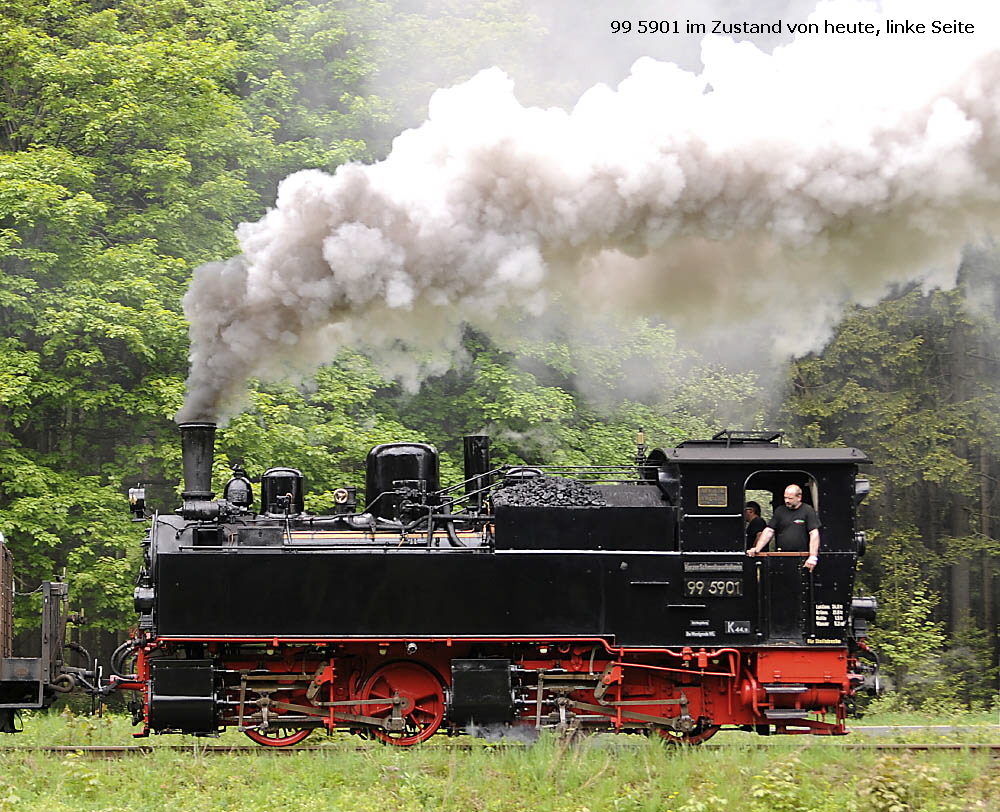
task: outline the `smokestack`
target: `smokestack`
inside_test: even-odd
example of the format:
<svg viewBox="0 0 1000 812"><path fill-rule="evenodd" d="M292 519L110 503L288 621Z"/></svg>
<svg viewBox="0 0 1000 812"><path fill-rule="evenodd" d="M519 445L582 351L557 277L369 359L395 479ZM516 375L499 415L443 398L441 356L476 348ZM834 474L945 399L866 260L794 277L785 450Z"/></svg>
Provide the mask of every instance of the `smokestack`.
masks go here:
<svg viewBox="0 0 1000 812"><path fill-rule="evenodd" d="M216 424L209 422L188 422L178 425L181 432L184 487L182 495L185 501L210 500L214 494L211 490L212 470L214 455L214 444Z"/></svg>

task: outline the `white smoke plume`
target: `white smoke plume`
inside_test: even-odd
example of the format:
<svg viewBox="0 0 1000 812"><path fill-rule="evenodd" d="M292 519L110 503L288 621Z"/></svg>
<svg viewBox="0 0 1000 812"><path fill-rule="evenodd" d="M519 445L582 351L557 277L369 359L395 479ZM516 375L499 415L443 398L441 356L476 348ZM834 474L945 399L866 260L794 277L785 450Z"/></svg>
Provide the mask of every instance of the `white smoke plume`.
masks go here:
<svg viewBox="0 0 1000 812"><path fill-rule="evenodd" d="M847 302L873 302L895 281L918 279L941 285L953 279L963 245L992 229L1000 214L1000 15L983 5L948 4L948 17L976 21L975 34L886 34L885 18L934 21L941 4L832 2L816 6L811 22L875 22L881 34L803 34L768 56L749 43L709 35L703 42L701 75L643 58L615 91L601 84L586 92L572 110L524 108L501 70L487 69L468 82L433 95L426 124L399 135L388 158L373 165L344 165L331 176L314 170L293 174L281 184L275 208L258 222L239 227L241 256L199 268L184 302L192 339L188 400L178 419L213 419L226 414L250 375L273 375L289 363L299 368L331 359L345 344L373 347L385 368L407 385L446 368L458 347L462 323L499 330L525 314L542 317L553 301L584 319L606 306L659 315L691 330L766 326L773 351L791 353L819 348Z"/></svg>

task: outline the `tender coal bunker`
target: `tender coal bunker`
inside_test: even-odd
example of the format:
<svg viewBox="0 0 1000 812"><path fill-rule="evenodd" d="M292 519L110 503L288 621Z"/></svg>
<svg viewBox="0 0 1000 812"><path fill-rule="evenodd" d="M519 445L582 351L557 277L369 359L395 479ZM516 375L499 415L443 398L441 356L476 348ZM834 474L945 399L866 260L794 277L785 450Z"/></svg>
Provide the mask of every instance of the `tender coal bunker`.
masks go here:
<svg viewBox="0 0 1000 812"><path fill-rule="evenodd" d="M493 501L494 506L516 507L603 507L609 504L598 488L572 479L542 475L538 475L501 488L494 492Z"/></svg>

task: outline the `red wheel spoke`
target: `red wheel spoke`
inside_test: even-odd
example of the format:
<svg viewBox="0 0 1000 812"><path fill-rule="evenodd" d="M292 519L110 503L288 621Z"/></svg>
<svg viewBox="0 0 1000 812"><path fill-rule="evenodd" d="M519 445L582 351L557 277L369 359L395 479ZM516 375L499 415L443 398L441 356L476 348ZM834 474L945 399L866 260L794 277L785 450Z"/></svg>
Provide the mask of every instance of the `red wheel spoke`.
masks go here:
<svg viewBox="0 0 1000 812"><path fill-rule="evenodd" d="M301 729L280 727L270 729L266 732L256 731L244 731L249 738L261 745L273 747L281 747L292 746L304 740L312 732L312 728Z"/></svg>
<svg viewBox="0 0 1000 812"><path fill-rule="evenodd" d="M373 735L383 741L400 746L408 746L424 741L435 733L443 720L445 708L443 689L437 675L425 665L411 661L389 662L378 669L369 679L362 691L362 700L383 699L392 703L398 695L401 702L400 712L404 723L404 731L389 731L379 728L372 728ZM380 704L369 706L368 715L384 719L392 715L394 707L381 708ZM381 698L380 693L388 694Z"/></svg>

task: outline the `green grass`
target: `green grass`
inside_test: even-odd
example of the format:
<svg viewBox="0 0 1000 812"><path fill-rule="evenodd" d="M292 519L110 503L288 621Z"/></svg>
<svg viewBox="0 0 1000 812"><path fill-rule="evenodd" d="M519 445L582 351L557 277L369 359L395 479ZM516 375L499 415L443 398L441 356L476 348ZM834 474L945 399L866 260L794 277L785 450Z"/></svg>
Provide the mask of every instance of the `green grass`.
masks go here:
<svg viewBox="0 0 1000 812"><path fill-rule="evenodd" d="M865 713L861 718L849 720L849 727L881 725L972 725L1000 727L1000 718L996 709L988 711L969 711L957 710L942 714L933 714L917 711L898 711Z"/></svg>
<svg viewBox="0 0 1000 812"><path fill-rule="evenodd" d="M838 744L872 741L863 734L830 740L819 737L761 737L733 732L716 735L712 747L683 748L637 737L598 736L571 744L546 736L533 746L478 745L469 751L433 745L401 750L349 737L316 736L308 742L329 743L324 749L285 755L262 750L249 754L209 755L198 753L197 742L243 744L249 740L230 732L218 740L163 736L141 741L157 746L149 755L106 761L75 753L44 754L14 748L41 745L132 744L129 721L118 715L103 719L42 713L25 720L26 733L0 739L0 810L38 811L141 812L171 808L187 812L236 812L240 810L382 812L409 810L599 812L606 810L646 810L660 812L826 810L1000 810L1000 765L986 753L966 750L887 754L869 749L845 749ZM975 731L981 741L1000 741L996 725ZM191 745L180 752L158 745ZM935 741L952 741L948 736L932 735Z"/></svg>

